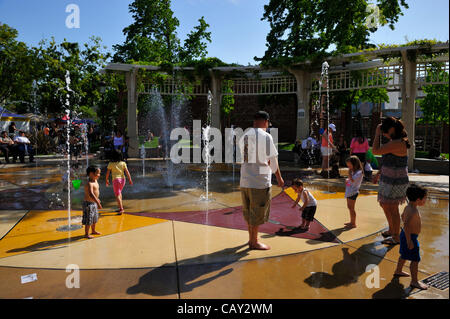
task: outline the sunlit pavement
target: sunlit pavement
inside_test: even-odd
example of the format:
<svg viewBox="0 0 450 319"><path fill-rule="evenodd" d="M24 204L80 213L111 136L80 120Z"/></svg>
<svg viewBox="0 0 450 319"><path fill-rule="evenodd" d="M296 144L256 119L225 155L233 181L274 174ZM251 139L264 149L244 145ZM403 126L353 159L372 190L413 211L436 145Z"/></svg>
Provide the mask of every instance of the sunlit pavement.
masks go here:
<svg viewBox="0 0 450 319"><path fill-rule="evenodd" d="M318 200L318 210L309 232L303 232L295 228L302 222L297 208L292 208L295 195L290 187L283 190L274 185L270 221L260 228L260 239L273 248L268 251L249 251L247 245L248 235L242 215L238 179L231 181L229 167L225 167L226 172L212 172L211 202L199 201L204 186L188 180L192 177L186 175L188 186L167 188L152 184L158 177L157 161L149 161L146 177L139 178L139 160L129 162L137 186L126 186L124 193L126 214L120 216L115 213L116 205L111 188L104 188L104 173L101 182L101 198L104 206L97 227L102 234L91 240L83 239L84 229L67 232L56 231L60 227L68 224L67 208L57 206L65 200L64 185L61 180L65 168L62 159L39 159L39 164L0 165L0 298L301 298L448 298L448 290L442 291L432 288L424 292L409 289L409 278L392 279L400 246L390 247L381 244L380 232L387 226L384 215L376 200L376 185L365 183L356 205L358 228L348 230L343 227L349 218L343 191L343 180L324 180L310 172L285 165L281 168L287 182L296 176L303 176L307 186ZM430 188L430 198L426 206L422 208L423 227L419 239L421 246L420 280L440 271L449 271L448 182L440 176L411 174L411 179ZM71 224L80 225L82 192L73 190ZM65 271L68 265L75 265L80 268L80 288L68 288L65 281L71 273ZM37 274L37 280L22 284L22 275ZM193 171L202 167L192 166ZM101 168L107 164L98 162Z"/></svg>

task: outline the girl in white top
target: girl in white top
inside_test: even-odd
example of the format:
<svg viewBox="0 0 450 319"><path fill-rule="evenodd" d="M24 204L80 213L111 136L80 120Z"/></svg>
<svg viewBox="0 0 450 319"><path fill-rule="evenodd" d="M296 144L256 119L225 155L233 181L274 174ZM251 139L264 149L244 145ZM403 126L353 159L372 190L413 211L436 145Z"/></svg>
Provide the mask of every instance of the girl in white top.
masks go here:
<svg viewBox="0 0 450 319"><path fill-rule="evenodd" d="M358 157L353 155L346 160L346 164L349 170L349 176L346 180L346 185L345 196L347 200L347 206L349 210L350 214L350 222L345 224L347 228L356 228L356 216L355 207L356 199L359 194L359 190L364 176L363 173L362 165Z"/></svg>
<svg viewBox="0 0 450 319"><path fill-rule="evenodd" d="M317 208L317 200L313 196L307 189L303 187L303 181L299 178L295 178L292 183L292 188L296 191L297 195L297 199L292 207L296 207L301 199L304 205L300 207L299 211L302 212L302 222L299 228L303 230L309 230L310 223L314 220L314 216Z"/></svg>

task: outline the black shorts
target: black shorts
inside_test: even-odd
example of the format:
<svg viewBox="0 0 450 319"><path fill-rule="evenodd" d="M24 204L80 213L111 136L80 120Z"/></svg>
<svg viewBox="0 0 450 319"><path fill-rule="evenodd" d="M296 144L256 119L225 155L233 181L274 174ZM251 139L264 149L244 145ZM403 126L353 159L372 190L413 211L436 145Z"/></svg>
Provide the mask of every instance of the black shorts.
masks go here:
<svg viewBox="0 0 450 319"><path fill-rule="evenodd" d="M366 161L366 153L353 153L353 155L357 156L362 164L363 163Z"/></svg>
<svg viewBox="0 0 450 319"><path fill-rule="evenodd" d="M352 200L356 200L359 194L360 193L356 193L356 194L350 197L347 197L347 198Z"/></svg>
<svg viewBox="0 0 450 319"><path fill-rule="evenodd" d="M318 206L308 206L310 207L305 207L302 213L302 219L306 220L307 221L313 221L314 217L317 207Z"/></svg>

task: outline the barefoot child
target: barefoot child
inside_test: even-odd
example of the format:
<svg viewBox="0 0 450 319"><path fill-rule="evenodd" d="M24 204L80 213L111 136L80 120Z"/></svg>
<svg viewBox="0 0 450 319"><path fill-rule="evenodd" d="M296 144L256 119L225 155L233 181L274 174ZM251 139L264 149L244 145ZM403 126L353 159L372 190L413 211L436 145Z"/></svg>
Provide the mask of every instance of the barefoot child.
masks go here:
<svg viewBox="0 0 450 319"><path fill-rule="evenodd" d="M297 195L297 199L292 207L296 207L300 200L302 200L303 204L299 209L302 214L302 223L298 228L305 230L309 230L310 223L314 220L314 216L317 208L317 201L313 196L307 189L303 187L303 181L299 178L295 178L292 183L292 188L296 191Z"/></svg>
<svg viewBox="0 0 450 319"><path fill-rule="evenodd" d="M356 199L359 194L359 190L364 176L363 173L362 165L359 158L353 154L346 160L346 164L349 170L348 178L346 180L346 185L345 196L347 200L347 206L349 210L350 214L350 222L345 224L347 228L356 228L356 216L355 207Z"/></svg>
<svg viewBox="0 0 450 319"><path fill-rule="evenodd" d="M403 228L400 235L400 256L398 261L397 268L394 274L395 277L409 277L408 273L402 271L404 265L406 260L410 260L411 282L410 286L419 289L426 290L428 286L418 281L417 274L418 276L418 265L421 259L420 256L418 237L421 230L421 216L417 207L425 204L427 196L427 190L415 184L411 184L405 192L409 202L405 208L401 217L403 224Z"/></svg>
<svg viewBox="0 0 450 319"><path fill-rule="evenodd" d="M97 181L100 176L101 170L93 166L89 166L86 171L88 178L88 183L84 187L84 196L83 209L82 224L85 225L85 237L89 239L94 238L89 235L89 228L93 228L91 234L96 235L100 235L100 233L95 230L95 227L99 217L98 210L103 208L99 199L99 185Z"/></svg>
<svg viewBox="0 0 450 319"><path fill-rule="evenodd" d="M119 207L118 214L121 215L124 211L122 199L122 191L125 185L126 180L125 179L125 174L127 175L130 185L133 185L133 183L129 172L127 168L127 164L123 160L122 153L120 150L116 150L112 153L112 157L111 162L107 165L106 182L106 186L109 186L109 176L111 172L112 177L114 194L116 198Z"/></svg>

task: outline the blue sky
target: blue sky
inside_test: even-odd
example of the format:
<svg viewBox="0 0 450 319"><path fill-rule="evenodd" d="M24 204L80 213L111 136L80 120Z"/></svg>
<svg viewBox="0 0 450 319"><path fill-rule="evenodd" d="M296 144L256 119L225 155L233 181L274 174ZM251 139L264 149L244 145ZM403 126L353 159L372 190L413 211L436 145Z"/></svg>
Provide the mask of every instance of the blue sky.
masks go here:
<svg viewBox="0 0 450 319"><path fill-rule="evenodd" d="M42 39L54 36L58 42L65 38L75 42L86 42L90 36L94 35L102 38L104 44L109 47L124 40L122 30L133 21L128 11L128 5L132 0L0 0L0 22L5 23L19 30L19 39L34 46ZM269 29L268 22L260 20L263 14L263 7L269 0L172 0L172 8L180 22L178 35L182 40L197 23L198 18L204 15L212 33L212 43L208 46L209 56L215 56L229 63L254 64L253 56L263 56L265 49L265 39ZM396 30L392 31L387 27L380 28L371 38L374 43L405 43L406 39L410 40L427 38L445 41L449 39L449 0L407 0L410 7L396 25ZM71 3L79 5L80 10L81 24L79 29L68 29L65 25L66 17L70 14L65 12L66 6Z"/></svg>

